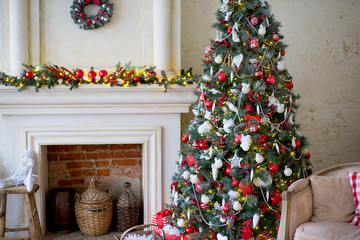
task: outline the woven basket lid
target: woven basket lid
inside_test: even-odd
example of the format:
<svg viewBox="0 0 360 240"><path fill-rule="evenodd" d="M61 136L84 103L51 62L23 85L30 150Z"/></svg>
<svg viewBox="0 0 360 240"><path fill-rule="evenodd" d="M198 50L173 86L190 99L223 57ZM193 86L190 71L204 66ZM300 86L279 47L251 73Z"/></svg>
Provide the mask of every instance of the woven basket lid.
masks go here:
<svg viewBox="0 0 360 240"><path fill-rule="evenodd" d="M102 191L99 190L98 187L96 178L91 178L90 180L88 189L81 195L81 199L80 202L84 203L88 203L101 202L109 200L111 197L111 193L109 193Z"/></svg>

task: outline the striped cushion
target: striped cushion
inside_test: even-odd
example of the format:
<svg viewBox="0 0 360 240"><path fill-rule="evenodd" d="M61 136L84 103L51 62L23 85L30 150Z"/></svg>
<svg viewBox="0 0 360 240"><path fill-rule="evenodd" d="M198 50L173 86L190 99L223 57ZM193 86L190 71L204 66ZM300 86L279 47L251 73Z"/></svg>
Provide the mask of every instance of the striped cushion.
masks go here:
<svg viewBox="0 0 360 240"><path fill-rule="evenodd" d="M348 174L351 186L352 186L352 190L354 198L355 206L355 215L350 222L352 224L356 226L360 226L360 173L356 172L350 172L346 173Z"/></svg>

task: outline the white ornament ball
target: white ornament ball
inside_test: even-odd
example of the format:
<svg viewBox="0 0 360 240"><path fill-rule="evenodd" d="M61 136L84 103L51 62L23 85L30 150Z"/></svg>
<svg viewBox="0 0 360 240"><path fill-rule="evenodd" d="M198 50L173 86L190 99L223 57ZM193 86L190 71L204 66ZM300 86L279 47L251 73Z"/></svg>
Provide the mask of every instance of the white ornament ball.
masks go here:
<svg viewBox="0 0 360 240"><path fill-rule="evenodd" d="M41 69L41 67L40 66L36 66L35 70L38 71L42 70Z"/></svg>
<svg viewBox="0 0 360 240"><path fill-rule="evenodd" d="M101 78L98 74L95 78L98 82Z"/></svg>
<svg viewBox="0 0 360 240"><path fill-rule="evenodd" d="M285 65L284 61L281 61L277 62L277 68L280 72L281 71L285 70Z"/></svg>
<svg viewBox="0 0 360 240"><path fill-rule="evenodd" d="M58 78L58 83L61 84L63 83L63 79L61 77L59 80Z"/></svg>
<svg viewBox="0 0 360 240"><path fill-rule="evenodd" d="M221 217L220 220L221 223L225 223L226 222L226 218Z"/></svg>
<svg viewBox="0 0 360 240"><path fill-rule="evenodd" d="M88 75L84 75L83 78L85 80L89 79L88 78Z"/></svg>
<svg viewBox="0 0 360 240"><path fill-rule="evenodd" d="M196 175L190 175L190 179L191 183L196 184L199 182L198 176Z"/></svg>
<svg viewBox="0 0 360 240"><path fill-rule="evenodd" d="M208 196L204 195L202 195L201 200L202 203L207 204L210 200Z"/></svg>
<svg viewBox="0 0 360 240"><path fill-rule="evenodd" d="M264 160L264 158L261 154L257 153L256 152L255 161L258 163L262 163Z"/></svg>
<svg viewBox="0 0 360 240"><path fill-rule="evenodd" d="M238 211L242 209L242 208L241 204L237 201L236 200L233 204L233 209L236 211Z"/></svg>
<svg viewBox="0 0 360 240"><path fill-rule="evenodd" d="M215 58L215 63L219 64L222 63L223 59L221 55L217 55Z"/></svg>
<svg viewBox="0 0 360 240"><path fill-rule="evenodd" d="M188 180L190 177L190 172L186 171L185 170L182 174L182 177L186 180Z"/></svg>
<svg viewBox="0 0 360 240"><path fill-rule="evenodd" d="M277 104L277 112L279 113L283 113L285 109L285 105L283 104Z"/></svg>
<svg viewBox="0 0 360 240"><path fill-rule="evenodd" d="M286 167L284 171L285 176L291 176L293 172L291 168Z"/></svg>
<svg viewBox="0 0 360 240"><path fill-rule="evenodd" d="M179 219L177 222L178 227L184 227L185 225L185 221L183 219Z"/></svg>

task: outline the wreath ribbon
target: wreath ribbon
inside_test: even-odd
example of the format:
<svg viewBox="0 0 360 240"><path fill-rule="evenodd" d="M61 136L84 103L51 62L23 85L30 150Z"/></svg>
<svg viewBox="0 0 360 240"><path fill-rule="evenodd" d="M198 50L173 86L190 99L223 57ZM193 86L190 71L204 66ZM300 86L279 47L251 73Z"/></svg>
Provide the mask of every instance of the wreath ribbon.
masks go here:
<svg viewBox="0 0 360 240"><path fill-rule="evenodd" d="M84 0L85 5L86 5L92 2L93 3L97 4L95 5L100 5L100 0Z"/></svg>

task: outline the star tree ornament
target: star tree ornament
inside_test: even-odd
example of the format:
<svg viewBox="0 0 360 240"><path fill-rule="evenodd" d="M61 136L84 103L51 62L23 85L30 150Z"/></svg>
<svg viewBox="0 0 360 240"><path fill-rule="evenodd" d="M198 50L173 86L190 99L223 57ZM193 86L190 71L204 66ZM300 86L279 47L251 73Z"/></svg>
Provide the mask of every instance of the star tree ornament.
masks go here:
<svg viewBox="0 0 360 240"><path fill-rule="evenodd" d="M295 121L298 95L293 92L293 79L286 68L284 61L286 46L282 41L283 37L279 31L280 24L274 19L266 0L242 0L236 1L222 0L220 8L217 12L216 37L210 43L205 52L203 76L200 80L197 94L200 99L192 106L196 115L184 132L186 136L180 152L183 157L173 177L176 182L176 190L172 196L178 200L168 206L174 214L172 225L178 226L177 222L182 218L185 222L179 230L184 235L197 236L202 239L265 239L276 239L279 223L281 194L292 182L301 177L306 177L311 171L306 138L299 133L299 125Z"/></svg>

